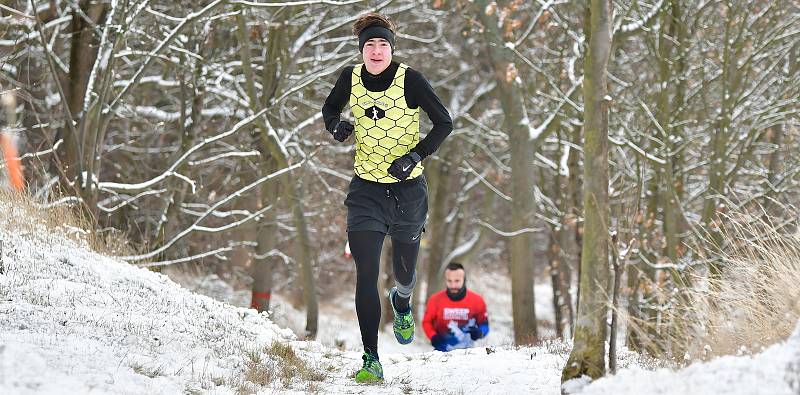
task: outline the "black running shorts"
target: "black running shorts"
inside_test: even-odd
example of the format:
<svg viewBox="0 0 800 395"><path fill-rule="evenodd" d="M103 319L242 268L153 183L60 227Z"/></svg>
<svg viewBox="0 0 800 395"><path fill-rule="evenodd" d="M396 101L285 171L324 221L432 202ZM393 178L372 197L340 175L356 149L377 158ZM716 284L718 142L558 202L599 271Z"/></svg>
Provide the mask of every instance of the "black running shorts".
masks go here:
<svg viewBox="0 0 800 395"><path fill-rule="evenodd" d="M348 209L347 224L347 231L375 231L387 234L401 242L413 243L418 241L424 229L428 208L428 186L423 174L415 178L395 183L379 183L365 180L357 176L352 177L345 203Z"/></svg>

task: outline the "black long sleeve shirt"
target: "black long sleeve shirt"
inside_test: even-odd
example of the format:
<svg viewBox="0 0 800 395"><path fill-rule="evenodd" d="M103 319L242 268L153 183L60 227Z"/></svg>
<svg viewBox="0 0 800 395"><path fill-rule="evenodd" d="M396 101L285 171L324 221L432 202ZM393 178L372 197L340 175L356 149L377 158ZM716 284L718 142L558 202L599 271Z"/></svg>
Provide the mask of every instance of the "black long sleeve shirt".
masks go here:
<svg viewBox="0 0 800 395"><path fill-rule="evenodd" d="M405 79L405 96L406 102L410 108L422 108L434 125L428 134L411 150L424 158L434 153L453 129L451 117L439 98L434 92L431 86L421 73L409 67L406 72ZM348 66L343 69L325 102L322 111L326 129L331 132L339 121L340 114L348 102L351 91L353 66ZM378 75L371 75L363 66L361 70L362 81L367 90L375 92L380 92L389 88L399 67L399 62L392 61L388 68Z"/></svg>

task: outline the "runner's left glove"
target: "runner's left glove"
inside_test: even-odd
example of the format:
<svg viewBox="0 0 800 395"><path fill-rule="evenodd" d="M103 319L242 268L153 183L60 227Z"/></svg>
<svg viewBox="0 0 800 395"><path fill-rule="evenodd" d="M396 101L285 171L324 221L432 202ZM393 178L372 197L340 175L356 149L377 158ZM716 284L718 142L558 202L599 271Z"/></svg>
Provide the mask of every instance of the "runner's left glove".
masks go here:
<svg viewBox="0 0 800 395"><path fill-rule="evenodd" d="M421 161L421 157L417 153L413 151L394 160L387 170L389 174L401 181L407 179L417 164Z"/></svg>

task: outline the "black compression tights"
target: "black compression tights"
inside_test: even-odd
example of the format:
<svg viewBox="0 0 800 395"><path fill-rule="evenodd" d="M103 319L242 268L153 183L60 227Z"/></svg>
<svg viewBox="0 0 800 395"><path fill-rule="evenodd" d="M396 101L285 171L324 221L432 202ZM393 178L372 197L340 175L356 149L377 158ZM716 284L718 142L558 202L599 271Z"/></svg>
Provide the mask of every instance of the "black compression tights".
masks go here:
<svg viewBox="0 0 800 395"><path fill-rule="evenodd" d="M378 329L381 314L380 299L377 284L379 275L381 251L385 235L379 232L371 231L354 231L348 233L349 244L356 265L357 273L355 299L356 308L364 349L377 355L377 347ZM415 270L419 247L419 241L412 244L400 242L392 237L393 259L393 267L395 279L399 284L412 286L415 279ZM396 301L396 307L401 311L408 308L409 299L398 297Z"/></svg>

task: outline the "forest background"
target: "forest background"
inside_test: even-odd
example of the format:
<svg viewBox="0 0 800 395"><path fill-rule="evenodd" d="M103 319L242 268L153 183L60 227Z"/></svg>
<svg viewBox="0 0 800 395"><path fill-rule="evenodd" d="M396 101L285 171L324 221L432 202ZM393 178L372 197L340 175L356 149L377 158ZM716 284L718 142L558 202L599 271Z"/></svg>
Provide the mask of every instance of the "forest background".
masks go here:
<svg viewBox="0 0 800 395"><path fill-rule="evenodd" d="M599 169L585 157L585 85L599 75L585 66L592 14L586 2L549 1L253 1L237 0L188 1L136 0L27 1L5 0L0 6L0 47L5 131L19 149L27 191L46 208L68 205L80 208L99 240L124 240L108 252L129 262L157 270L175 266L218 275L239 288L253 288L253 307L268 311L270 294L282 294L307 310L306 336L313 339L318 329L319 297L351 292L355 267L344 253L346 239L344 198L352 172L353 145L335 143L322 124L320 108L342 67L361 61L350 25L366 10L388 14L398 25L397 59L424 73L451 113L455 129L436 154L424 162L430 187L430 214L424 237L416 307L441 285L442 268L451 261L511 278L514 342L524 345L548 338L572 336L577 312L580 264L587 242L605 244L615 276L602 280L607 302L618 284L619 311L628 318L626 345L658 355L682 355L691 345L674 343L687 329L681 308L691 304L693 293L715 288L718 280L738 278L730 259L743 252L764 257L758 243L796 234L798 185L798 96L800 89L800 4L794 0L706 1L692 0L612 1L606 79L608 194L604 210L585 209L584 190ZM800 307L790 305L794 320L778 314L760 325L771 329L752 338L761 346L786 337L796 323ZM554 321L536 319L533 283L552 283ZM606 221L608 235L584 240L588 212ZM734 352L742 341L731 341L714 352ZM422 133L431 127L423 114ZM705 338L720 334L706 327ZM768 277L762 264L755 275Z"/></svg>

